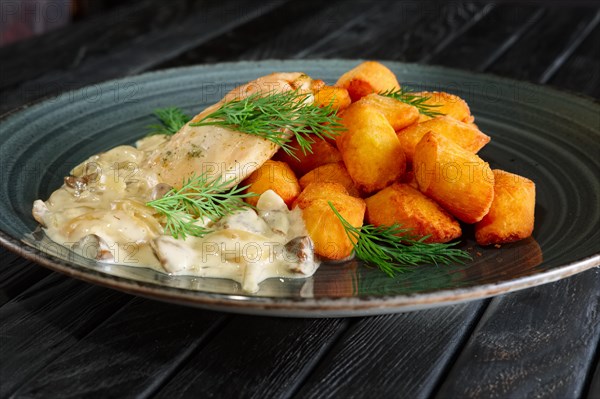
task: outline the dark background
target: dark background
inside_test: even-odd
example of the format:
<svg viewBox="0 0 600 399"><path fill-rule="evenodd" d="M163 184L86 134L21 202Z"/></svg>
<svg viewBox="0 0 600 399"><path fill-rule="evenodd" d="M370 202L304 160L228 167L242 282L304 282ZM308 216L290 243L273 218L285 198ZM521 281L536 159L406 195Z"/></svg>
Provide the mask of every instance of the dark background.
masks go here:
<svg viewBox="0 0 600 399"><path fill-rule="evenodd" d="M192 309L135 297L58 275L0 248L0 397L257 397L397 397L482 398L497 397L600 398L600 271L596 268L558 282L489 299L419 312L350 319L289 319L242 316ZM433 64L510 77L600 98L600 7L597 2L442 2L335 0L229 2L225 1L147 0L122 2L93 0L68 2L1 0L0 9L0 114L40 98L111 79L163 68L228 61L303 58L361 58Z"/></svg>

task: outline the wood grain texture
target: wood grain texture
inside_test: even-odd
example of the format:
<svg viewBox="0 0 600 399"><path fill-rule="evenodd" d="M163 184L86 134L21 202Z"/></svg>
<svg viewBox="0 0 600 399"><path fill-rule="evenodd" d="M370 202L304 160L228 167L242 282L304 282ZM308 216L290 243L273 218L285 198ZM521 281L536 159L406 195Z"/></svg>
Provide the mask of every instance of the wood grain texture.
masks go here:
<svg viewBox="0 0 600 399"><path fill-rule="evenodd" d="M451 3L440 8L437 2L401 2L386 0L374 2L366 0L349 0L341 2L333 2L316 6L311 1L300 4L296 2L289 3L266 16L234 30L223 36L187 52L160 67L239 59L316 58L325 57L372 58L404 60L415 60L429 53L445 39L458 33L487 7L470 3ZM405 54L412 51L419 52L415 54ZM312 13L307 16L307 7Z"/></svg>
<svg viewBox="0 0 600 399"><path fill-rule="evenodd" d="M312 49L336 36L343 36L347 29L368 16L381 11L382 7L389 7L389 2L383 1L375 2L364 0L347 0L340 3L329 3L309 18L295 20L275 35L271 34L269 38L255 47L249 49L240 56L245 59L304 58L312 53Z"/></svg>
<svg viewBox="0 0 600 399"><path fill-rule="evenodd" d="M240 60L274 59L287 58L309 45L331 30L331 26L343 22L345 16L357 11L355 5L365 4L366 0L341 0L330 1L325 4L320 0L309 0L305 1L291 1L248 23L235 28L230 31L163 63L158 65L152 69L159 69L189 65Z"/></svg>
<svg viewBox="0 0 600 399"><path fill-rule="evenodd" d="M184 0L172 0L169 7L156 9L162 0L143 0L129 3L86 20L81 23L77 23L0 48L0 58L2 62L0 78L0 89L5 90L19 84L55 71L76 69L85 58L96 56L108 52L115 44L133 41L137 36L160 28L164 20L172 24L171 18L181 18L185 12L191 11L189 2ZM205 5L205 1L197 4Z"/></svg>
<svg viewBox="0 0 600 399"><path fill-rule="evenodd" d="M331 58L360 58L405 61L414 62L433 52L444 41L449 38L453 39L462 31L462 27L474 18L479 18L481 11L490 8L484 4L467 2L451 2L445 3L425 1L426 2L376 2L380 6L369 13L361 11L358 18L342 30L331 33L316 45L304 52L303 56Z"/></svg>
<svg viewBox="0 0 600 399"><path fill-rule="evenodd" d="M541 78L548 67L583 32L595 16L596 9L587 7L574 7L567 12L561 7L548 7L542 17L507 51L486 70L490 72L504 76L533 81L537 81Z"/></svg>
<svg viewBox="0 0 600 399"><path fill-rule="evenodd" d="M158 397L169 398L193 397L198 398L218 397L259 398L287 397L303 380L305 376L321 358L348 324L346 319L292 319L236 316L210 342L191 358L174 378L158 393Z"/></svg>
<svg viewBox="0 0 600 399"><path fill-rule="evenodd" d="M544 71L538 81L540 83L545 83L553 77L557 70L561 68L565 61L568 60L581 44L600 23L600 10L598 10L593 14L593 18L588 22L582 28L578 27L576 35L573 35L571 39L561 52Z"/></svg>
<svg viewBox="0 0 600 399"><path fill-rule="evenodd" d="M172 16L172 24L166 27L160 25L154 30L136 36L133 40L113 43L113 47L109 51L93 56L87 57L76 63L76 67L65 70L54 70L46 73L38 78L26 81L13 89L0 92L0 113L5 112L24 103L47 96L53 95L110 79L142 72L191 48L223 34L234 27L249 21L283 4L287 0L272 0L265 2L253 0L242 3L216 2L199 11L182 16Z"/></svg>
<svg viewBox="0 0 600 399"><path fill-rule="evenodd" d="M600 98L600 26L597 26L549 81L548 83L555 86L587 94L596 98Z"/></svg>
<svg viewBox="0 0 600 399"><path fill-rule="evenodd" d="M50 274L51 271L38 265L34 264L14 253L10 252L4 248L0 248L0 306L1 306Z"/></svg>
<svg viewBox="0 0 600 399"><path fill-rule="evenodd" d="M52 274L0 308L0 386L0 397L6 397L35 375L38 371L67 350L131 299L129 295L91 285L56 274Z"/></svg>
<svg viewBox="0 0 600 399"><path fill-rule="evenodd" d="M430 57L428 63L469 70L483 70L516 43L522 35L538 21L545 11L543 7L531 5L499 4L459 37L449 46ZM491 25L495 29L490 29Z"/></svg>
<svg viewBox="0 0 600 399"><path fill-rule="evenodd" d="M177 368L215 330L226 317L222 314L137 298L99 326L42 370L25 386L15 394L19 397L38 398L55 397L145 397L151 394L174 373Z"/></svg>
<svg viewBox="0 0 600 399"><path fill-rule="evenodd" d="M597 360L595 371L591 375L591 381L589 390L587 393L587 399L600 399L600 359Z"/></svg>
<svg viewBox="0 0 600 399"><path fill-rule="evenodd" d="M459 397L463 398L534 397L577 398L584 394L586 375L590 370L596 347L600 338L600 270L594 269L558 282L495 298L491 303L436 396L440 398Z"/></svg>
<svg viewBox="0 0 600 399"><path fill-rule="evenodd" d="M338 343L305 382L296 396L300 398L317 398L362 397L385 398L395 397L406 398L424 398L428 397L456 352L460 350L463 337L468 334L478 318L479 312L485 308L486 300L481 300L470 303L416 312L367 318L362 318L343 335Z"/></svg>

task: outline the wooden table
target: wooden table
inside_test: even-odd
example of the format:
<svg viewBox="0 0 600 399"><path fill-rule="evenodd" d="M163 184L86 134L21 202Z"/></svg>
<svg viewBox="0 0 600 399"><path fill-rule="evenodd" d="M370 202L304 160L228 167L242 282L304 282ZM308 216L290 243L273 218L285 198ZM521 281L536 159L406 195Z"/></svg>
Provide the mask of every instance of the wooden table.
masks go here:
<svg viewBox="0 0 600 399"><path fill-rule="evenodd" d="M600 272L597 268L551 284L490 299L412 313L348 319L291 319L243 316L188 308L136 297L64 277L0 249L0 397L221 397L253 397L486 398L499 397L600 398ZM1 112L39 98L105 80L168 67L226 61L289 58L361 58L437 64L547 84L600 98L600 7L582 1L570 5L539 1L517 6L508 4L362 1L279 1L234 3L226 1L143 0L134 2L43 36L0 49Z"/></svg>

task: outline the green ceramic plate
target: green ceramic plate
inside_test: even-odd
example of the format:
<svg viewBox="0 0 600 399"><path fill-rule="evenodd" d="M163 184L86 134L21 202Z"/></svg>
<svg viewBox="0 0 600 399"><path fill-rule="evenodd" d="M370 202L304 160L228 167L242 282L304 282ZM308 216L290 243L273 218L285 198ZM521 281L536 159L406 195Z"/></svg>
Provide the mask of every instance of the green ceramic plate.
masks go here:
<svg viewBox="0 0 600 399"><path fill-rule="evenodd" d="M0 238L4 246L46 267L94 283L153 298L214 309L260 314L292 316L347 316L387 313L418 309L491 296L558 280L600 264L600 106L591 100L540 86L489 76L442 68L390 62L386 63L405 85L418 89L450 91L468 100L479 127L493 139L479 154L493 166L525 176L537 183L536 223L533 238L498 248L479 248L473 241L473 232L466 227L462 247L474 253L474 260L465 265L447 266L422 266L393 279L356 261L323 265L314 277L304 280L267 280L256 295L244 294L237 283L225 280L170 276L147 269L97 263L79 256L51 242L41 234L32 234L38 225L31 216L32 201L39 198L46 199L72 167L93 154L124 143L129 144L144 135L154 108L174 105L182 107L193 114L217 100L232 87L273 71L302 71L331 83L341 74L357 64L357 60L233 62L232 63L160 71L108 82L63 94L17 111L4 117L0 124Z"/></svg>

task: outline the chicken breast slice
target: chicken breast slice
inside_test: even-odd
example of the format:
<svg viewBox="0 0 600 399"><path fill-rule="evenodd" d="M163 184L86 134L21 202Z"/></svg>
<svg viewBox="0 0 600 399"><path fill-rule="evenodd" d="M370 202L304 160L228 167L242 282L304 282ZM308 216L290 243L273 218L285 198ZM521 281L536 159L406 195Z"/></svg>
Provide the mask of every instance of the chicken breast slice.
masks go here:
<svg viewBox="0 0 600 399"><path fill-rule="evenodd" d="M160 181L179 188L183 181L193 174L209 173L211 177L222 176L223 180L233 180L238 183L248 176L274 155L280 147L269 140L218 126L206 126L192 127L189 123L197 122L217 109L225 102L238 98L243 99L255 93L275 93L296 90L312 94L319 85L305 74L298 72L274 73L257 79L232 90L219 102L207 108L197 115L168 141L156 148L147 158L147 165L158 174ZM314 100L311 95L307 100L308 104Z"/></svg>

